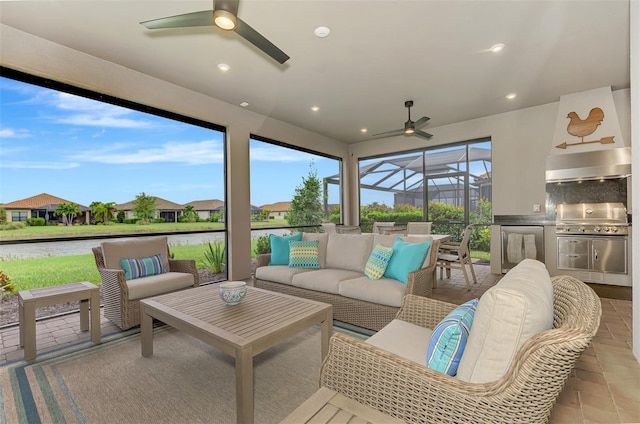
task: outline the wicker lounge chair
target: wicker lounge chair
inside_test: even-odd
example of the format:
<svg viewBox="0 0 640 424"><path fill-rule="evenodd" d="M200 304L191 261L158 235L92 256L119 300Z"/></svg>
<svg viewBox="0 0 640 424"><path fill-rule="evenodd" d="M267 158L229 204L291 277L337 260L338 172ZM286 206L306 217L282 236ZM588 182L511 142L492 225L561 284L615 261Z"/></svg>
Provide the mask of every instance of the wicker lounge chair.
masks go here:
<svg viewBox="0 0 640 424"><path fill-rule="evenodd" d="M108 269L105 265L105 260L102 247L96 247L92 249L97 267L101 277L104 308L104 316L123 330L136 326L140 324L140 300L146 296L134 299L130 299L130 288L125 279L125 273L123 269ZM161 283L157 289L150 288L148 284L145 290L156 295L184 288L199 286L199 276L194 260L170 260L168 246L165 240L163 253L168 259L168 273L160 277L172 278L176 273L192 275L190 286L184 287L184 279L177 275L182 281L172 289L167 289L166 281ZM140 245L141 241L133 241L130 243Z"/></svg>
<svg viewBox="0 0 640 424"><path fill-rule="evenodd" d="M554 328L535 335L523 344L504 376L496 381L481 384L464 382L358 340L339 334L332 336L329 354L321 367L321 385L362 403L409 423L460 423L467 422L490 423L547 423L556 400L581 353L585 350L598 330L601 313L600 300L590 287L580 281L568 276L552 277L554 296ZM429 298L407 295L396 318L426 327L432 328L456 306Z"/></svg>

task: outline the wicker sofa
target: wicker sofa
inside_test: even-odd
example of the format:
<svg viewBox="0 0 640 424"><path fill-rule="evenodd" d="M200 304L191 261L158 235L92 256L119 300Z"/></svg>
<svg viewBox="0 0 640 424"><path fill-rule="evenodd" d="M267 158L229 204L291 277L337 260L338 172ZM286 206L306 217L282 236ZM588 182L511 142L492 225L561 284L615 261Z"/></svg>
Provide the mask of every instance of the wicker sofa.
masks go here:
<svg viewBox="0 0 640 424"><path fill-rule="evenodd" d="M403 356L377 346L336 333L331 339L329 353L321 368L321 385L409 423L457 423L466 422L489 423L543 423L548 421L555 402L581 353L587 348L598 329L601 313L601 303L594 291L581 281L567 275L551 278L553 294L553 328L531 336L517 349L500 377L481 383L468 381L436 371ZM456 305L422 297L406 296L396 319L425 328L434 328ZM476 324L474 320L460 367L464 361Z"/></svg>
<svg viewBox="0 0 640 424"><path fill-rule="evenodd" d="M392 320L398 312L404 294L431 297L439 242L428 236L402 237L408 243L418 243L431 240L431 245L421 269L408 273L406 284L393 279L384 277L379 280L370 280L363 274L366 263L373 248L378 244L392 248L397 236L367 234L303 233L303 240L319 240L320 270L292 268L285 265L269 266L271 254L257 256L257 265L253 282L256 287L332 304L334 319L368 329L379 330Z"/></svg>
<svg viewBox="0 0 640 424"><path fill-rule="evenodd" d="M98 247L92 248L96 264L101 277L101 288L103 297L105 317L124 330L131 328L140 324L140 300L148 297L197 286L199 285L199 277L194 260L175 260L170 258L167 237L155 237L148 239L131 240L118 242L104 242ZM155 275L132 279L125 279L125 272L120 263L120 259L139 259L148 257L160 254L165 272Z"/></svg>

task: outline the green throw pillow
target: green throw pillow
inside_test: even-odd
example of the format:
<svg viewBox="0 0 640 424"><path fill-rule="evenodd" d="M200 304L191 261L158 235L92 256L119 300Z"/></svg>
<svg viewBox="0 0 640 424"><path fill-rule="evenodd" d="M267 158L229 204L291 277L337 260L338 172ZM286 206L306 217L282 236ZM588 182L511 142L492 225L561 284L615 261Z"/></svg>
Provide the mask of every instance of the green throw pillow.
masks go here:
<svg viewBox="0 0 640 424"><path fill-rule="evenodd" d="M287 236L279 236L272 234L269 235L271 248L271 254L270 265L289 265L289 258L290 254L289 249L289 241L301 241L303 236L302 231L298 233L293 235Z"/></svg>
<svg viewBox="0 0 640 424"><path fill-rule="evenodd" d="M289 268L320 268L319 257L319 240L309 240L307 241L289 241L290 256L289 257Z"/></svg>
<svg viewBox="0 0 640 424"><path fill-rule="evenodd" d="M406 284L408 274L421 268L431 245L431 240L420 243L413 243L405 242L398 236L393 246L393 253L384 273L384 277L393 278Z"/></svg>
<svg viewBox="0 0 640 424"><path fill-rule="evenodd" d="M364 273L369 279L376 280L382 278L392 256L393 248L383 246L377 243L371 254L365 267Z"/></svg>

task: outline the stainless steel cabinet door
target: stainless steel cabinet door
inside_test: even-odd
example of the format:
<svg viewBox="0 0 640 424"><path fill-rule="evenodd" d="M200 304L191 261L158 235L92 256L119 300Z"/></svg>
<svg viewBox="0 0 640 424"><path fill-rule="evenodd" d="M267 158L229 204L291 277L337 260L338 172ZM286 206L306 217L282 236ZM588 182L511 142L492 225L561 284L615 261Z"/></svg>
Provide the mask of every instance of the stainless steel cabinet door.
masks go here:
<svg viewBox="0 0 640 424"><path fill-rule="evenodd" d="M592 249L591 253L593 270L598 272L623 273L627 273L627 241L626 237L613 237L611 238L596 238L592 240Z"/></svg>
<svg viewBox="0 0 640 424"><path fill-rule="evenodd" d="M589 257L589 239L568 237L558 237L557 241L558 245L557 269L578 270L587 270L590 268Z"/></svg>

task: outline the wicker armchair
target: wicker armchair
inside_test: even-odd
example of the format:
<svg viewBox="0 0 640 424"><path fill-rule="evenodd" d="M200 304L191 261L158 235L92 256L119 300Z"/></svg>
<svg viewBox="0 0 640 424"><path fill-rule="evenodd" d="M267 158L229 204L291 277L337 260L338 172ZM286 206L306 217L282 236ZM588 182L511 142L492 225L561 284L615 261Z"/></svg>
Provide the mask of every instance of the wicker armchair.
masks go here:
<svg viewBox="0 0 640 424"><path fill-rule="evenodd" d="M125 330L140 324L140 299L133 300L129 299L129 290L125 277L125 272L121 269L106 269L102 248L98 247L92 249L99 273L101 277L101 282L104 307L104 316L123 330ZM193 288L199 285L199 275L194 260L179 260L169 259L169 272L186 273L192 274L194 278ZM167 246L167 256L169 255Z"/></svg>
<svg viewBox="0 0 640 424"><path fill-rule="evenodd" d="M585 350L598 330L601 313L600 299L587 285L569 276L552 277L554 293L554 328L532 337L521 347L505 375L497 381L481 384L464 382L342 334L336 334L331 338L329 354L321 367L321 385L409 423L461 423L465 422L498 423L546 423L556 400L581 353ZM430 328L434 327L455 305L431 299L408 295L405 299L397 318Z"/></svg>

